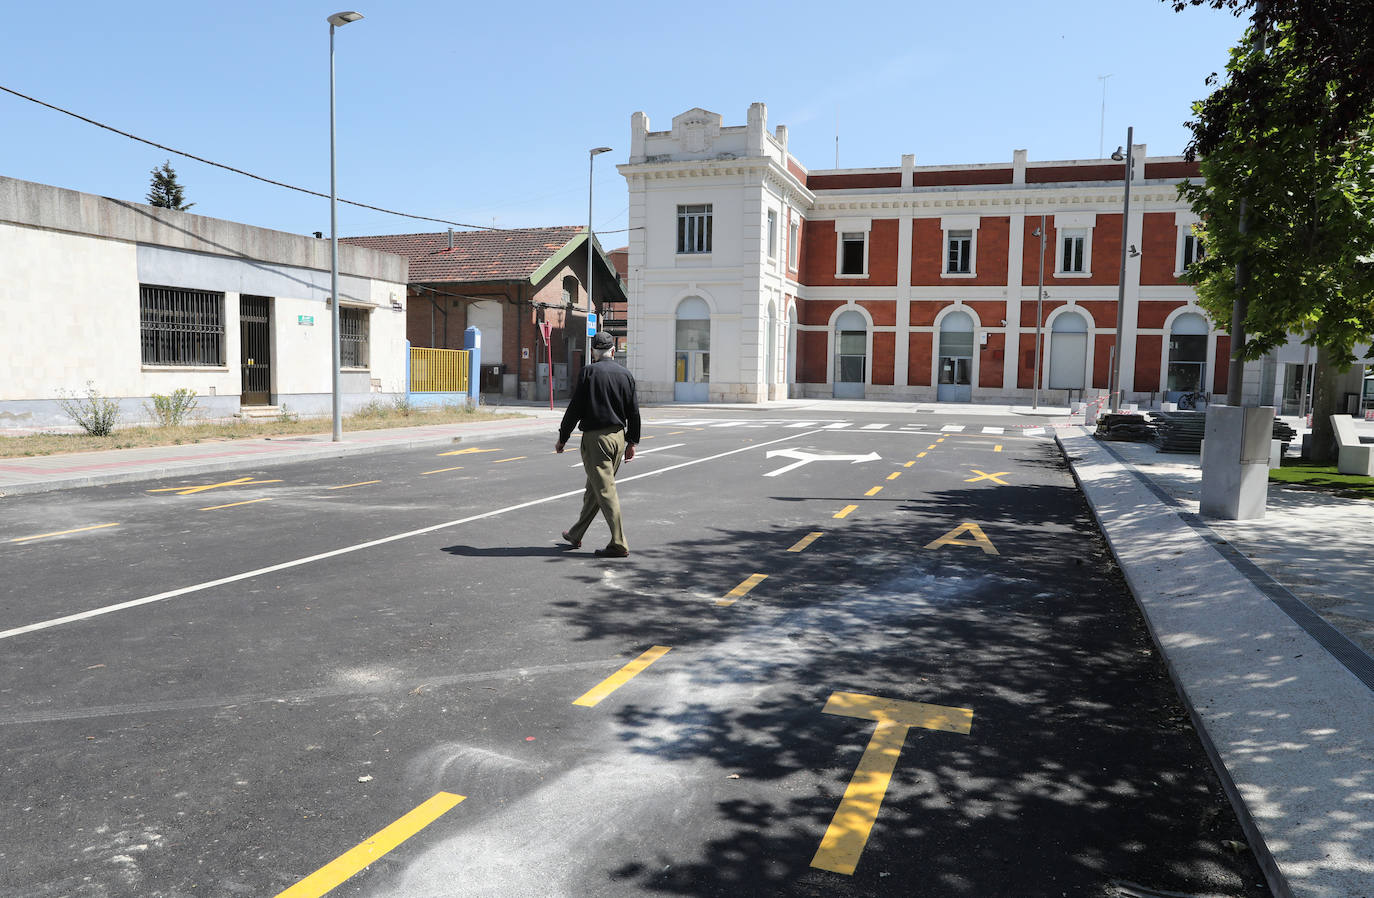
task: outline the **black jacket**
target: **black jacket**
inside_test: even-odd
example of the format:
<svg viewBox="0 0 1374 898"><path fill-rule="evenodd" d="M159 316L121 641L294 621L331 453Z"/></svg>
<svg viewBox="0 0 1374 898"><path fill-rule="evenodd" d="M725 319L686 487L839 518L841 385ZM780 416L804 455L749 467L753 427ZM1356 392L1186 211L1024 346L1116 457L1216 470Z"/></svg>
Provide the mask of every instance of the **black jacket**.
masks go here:
<svg viewBox="0 0 1374 898"><path fill-rule="evenodd" d="M626 368L610 359L603 359L583 368L560 426L559 443L566 443L575 427L583 431L622 427L625 431L627 443L633 445L640 441L640 417L634 378Z"/></svg>

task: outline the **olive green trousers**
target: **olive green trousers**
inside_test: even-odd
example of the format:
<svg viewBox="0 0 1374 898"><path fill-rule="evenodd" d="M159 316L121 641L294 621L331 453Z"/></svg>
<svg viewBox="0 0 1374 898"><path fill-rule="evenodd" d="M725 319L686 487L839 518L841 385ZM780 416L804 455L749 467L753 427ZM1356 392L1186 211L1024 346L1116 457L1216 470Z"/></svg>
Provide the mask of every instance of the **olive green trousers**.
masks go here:
<svg viewBox="0 0 1374 898"><path fill-rule="evenodd" d="M608 549L628 549L623 530L615 478L623 459L626 446L624 428L583 431L580 442L580 453L586 476L586 485L581 513L575 524L567 532L573 540L580 542L598 513L603 515L610 529L611 537Z"/></svg>

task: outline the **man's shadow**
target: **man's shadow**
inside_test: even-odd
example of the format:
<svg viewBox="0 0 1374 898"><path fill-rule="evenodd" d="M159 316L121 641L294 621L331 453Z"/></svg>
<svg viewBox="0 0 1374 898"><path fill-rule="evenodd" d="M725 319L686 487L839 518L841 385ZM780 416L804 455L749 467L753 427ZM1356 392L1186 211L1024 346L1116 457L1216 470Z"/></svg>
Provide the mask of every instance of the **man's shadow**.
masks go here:
<svg viewBox="0 0 1374 898"><path fill-rule="evenodd" d="M558 557L572 551L572 547L566 545L478 547L466 545L454 545L441 548L442 551L450 555L471 557Z"/></svg>

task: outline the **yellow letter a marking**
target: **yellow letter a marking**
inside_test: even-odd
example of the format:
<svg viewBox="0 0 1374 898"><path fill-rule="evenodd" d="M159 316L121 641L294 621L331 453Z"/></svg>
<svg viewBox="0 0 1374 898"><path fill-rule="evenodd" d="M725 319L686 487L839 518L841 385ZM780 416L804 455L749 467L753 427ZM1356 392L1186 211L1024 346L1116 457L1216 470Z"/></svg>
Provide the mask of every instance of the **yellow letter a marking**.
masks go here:
<svg viewBox="0 0 1374 898"><path fill-rule="evenodd" d="M942 546L948 545L968 547L980 547L986 554L998 555L999 553L977 523L967 522L959 525L945 535L925 546L926 549L936 549ZM969 538L960 538L960 534L969 534Z"/></svg>

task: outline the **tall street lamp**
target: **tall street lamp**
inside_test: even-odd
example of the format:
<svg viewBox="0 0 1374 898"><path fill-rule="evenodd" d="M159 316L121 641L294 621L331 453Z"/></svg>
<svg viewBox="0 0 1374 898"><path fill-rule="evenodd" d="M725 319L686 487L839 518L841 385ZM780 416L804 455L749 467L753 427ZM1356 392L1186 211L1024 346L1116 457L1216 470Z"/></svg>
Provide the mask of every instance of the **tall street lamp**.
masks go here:
<svg viewBox="0 0 1374 898"><path fill-rule="evenodd" d="M330 96L330 208L331 262L332 388L332 440L336 442L342 440L341 415L341 376L340 315L338 262L336 165L334 32L336 28L364 18L359 12L345 11L330 15L327 20L330 26L329 78Z"/></svg>
<svg viewBox="0 0 1374 898"><path fill-rule="evenodd" d="M1127 138L1124 157L1120 146L1110 157L1116 161L1124 161L1125 165L1123 178L1124 186L1123 217L1121 239L1121 256L1119 278L1115 346L1109 387L1110 393L1109 397L1111 411L1116 412L1120 409L1121 380L1120 375L1124 321L1124 306L1128 249L1127 237L1129 224L1129 210L1131 186L1133 171L1133 127L1128 127Z"/></svg>
<svg viewBox="0 0 1374 898"><path fill-rule="evenodd" d="M612 151L612 148L604 146L590 149L589 154L588 228L587 249L588 270L587 275L588 313L594 309L593 281L594 241L592 218L594 159L598 155ZM590 342L591 334L587 332L584 336L584 364L590 363Z"/></svg>
<svg viewBox="0 0 1374 898"><path fill-rule="evenodd" d="M1038 401L1040 385L1041 337L1043 301L1044 296L1043 287L1044 257L1046 237L1046 216L1042 214L1039 228L1032 232L1032 236L1038 237L1040 241L1036 323L1036 329L1033 374L1034 380L1033 386L1034 390L1032 408L1038 409Z"/></svg>

